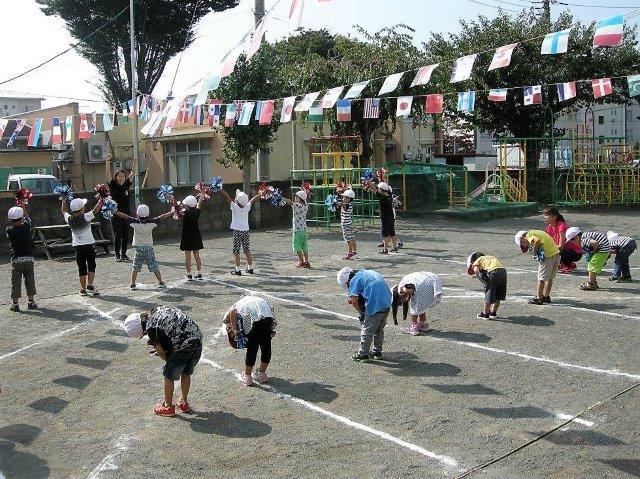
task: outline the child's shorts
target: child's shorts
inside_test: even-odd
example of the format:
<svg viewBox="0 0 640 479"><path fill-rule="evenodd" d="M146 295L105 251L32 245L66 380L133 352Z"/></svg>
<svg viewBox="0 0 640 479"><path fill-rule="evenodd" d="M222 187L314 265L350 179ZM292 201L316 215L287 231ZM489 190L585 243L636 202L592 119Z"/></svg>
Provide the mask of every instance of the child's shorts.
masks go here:
<svg viewBox="0 0 640 479"><path fill-rule="evenodd" d="M385 217L381 217L381 235L384 237L391 237L396 236L395 229L395 218L392 216L388 217L384 216Z"/></svg>
<svg viewBox="0 0 640 479"><path fill-rule="evenodd" d="M309 251L308 242L308 234L307 230L301 230L299 231L294 231L293 234L292 241L293 251L297 253L305 253Z"/></svg>
<svg viewBox="0 0 640 479"><path fill-rule="evenodd" d="M560 262L560 255L558 252L556 255L546 258L541 262L539 262L538 271L538 281L552 281L557 275Z"/></svg>
<svg viewBox="0 0 640 479"><path fill-rule="evenodd" d="M174 380L178 380L182 374L188 375L192 375L200 359L202 352L202 347L200 347L195 350L183 353L177 353L169 355L163 369L163 376L168 379Z"/></svg>
<svg viewBox="0 0 640 479"><path fill-rule="evenodd" d="M135 253L132 268L134 272L140 272L145 263L151 273L155 273L159 271L159 267L156 260L154 250L152 246L135 246Z"/></svg>
<svg viewBox="0 0 640 479"><path fill-rule="evenodd" d="M498 268L488 272L487 275L488 281L484 281L485 289L485 304L493 304L497 301L502 301L506 300L507 288L507 273L505 268Z"/></svg>
<svg viewBox="0 0 640 479"><path fill-rule="evenodd" d="M343 238L346 243L355 239L355 234L352 225L342 225Z"/></svg>
<svg viewBox="0 0 640 479"><path fill-rule="evenodd" d="M249 231L245 231L233 230L233 255L239 255L241 248L245 254L250 253L250 240Z"/></svg>
<svg viewBox="0 0 640 479"><path fill-rule="evenodd" d="M592 254L588 262L587 267L587 271L590 273L600 274L604 267L610 256L610 252L597 252Z"/></svg>

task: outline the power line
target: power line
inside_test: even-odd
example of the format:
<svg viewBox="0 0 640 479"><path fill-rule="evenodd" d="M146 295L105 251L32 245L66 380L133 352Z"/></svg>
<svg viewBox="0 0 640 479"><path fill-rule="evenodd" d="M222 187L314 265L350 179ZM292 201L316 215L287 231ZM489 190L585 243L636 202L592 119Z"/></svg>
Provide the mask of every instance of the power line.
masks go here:
<svg viewBox="0 0 640 479"><path fill-rule="evenodd" d="M469 2L485 6L499 10L506 11L514 13L521 13L521 11L519 11L507 8L501 6L484 3L478 0L468 0Z"/></svg>
<svg viewBox="0 0 640 479"><path fill-rule="evenodd" d="M35 70L38 69L54 60L72 50L75 49L82 43L112 23L124 13L129 10L129 5L105 23L95 30L72 45L67 49L59 53L39 64L27 70L26 71L4 81L0 82L0 86L1 85L8 83L22 77Z"/></svg>
<svg viewBox="0 0 640 479"><path fill-rule="evenodd" d="M23 92L19 91L5 90L0 90L0 94L27 95L37 97L45 97L59 99L65 99L69 100L89 102L96 103L102 103L109 104L103 100L97 100L93 99L81 98L62 96L53 95L41 93Z"/></svg>

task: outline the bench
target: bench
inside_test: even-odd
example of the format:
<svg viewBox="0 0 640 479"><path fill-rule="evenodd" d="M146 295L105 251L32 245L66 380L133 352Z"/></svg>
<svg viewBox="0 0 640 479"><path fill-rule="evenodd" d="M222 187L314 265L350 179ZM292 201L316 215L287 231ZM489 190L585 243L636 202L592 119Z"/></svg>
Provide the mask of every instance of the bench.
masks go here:
<svg viewBox="0 0 640 479"><path fill-rule="evenodd" d="M38 226L32 227L34 238L34 244L42 247L48 259L52 261L52 251L72 247L72 244L70 240L70 228L68 224L59 224L61 225ZM109 254L109 247L111 240L105 238L101 226L100 222L92 222L91 225L95 240L95 245L103 247L106 254ZM68 234L61 234L62 237L47 237L44 233L55 232L60 231Z"/></svg>

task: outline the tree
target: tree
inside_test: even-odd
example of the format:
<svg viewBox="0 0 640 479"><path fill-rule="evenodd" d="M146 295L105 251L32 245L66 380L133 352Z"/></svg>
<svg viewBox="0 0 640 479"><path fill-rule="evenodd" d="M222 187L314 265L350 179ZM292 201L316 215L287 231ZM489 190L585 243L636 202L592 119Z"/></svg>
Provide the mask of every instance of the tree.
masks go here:
<svg viewBox="0 0 640 479"><path fill-rule="evenodd" d="M137 58L136 70L138 79L138 90L144 93L152 92L170 59L192 43L194 39L193 25L202 17L212 11L220 11L237 6L240 0L135 0L135 11ZM106 101L114 103L124 103L131 95L131 72L129 56L130 43L129 26L129 15L126 11L107 27L85 41L78 48L79 54L96 66L102 77L99 87ZM113 18L129 4L129 0L96 1L92 0L37 0L45 14L58 16L64 20L71 35L77 39L83 38Z"/></svg>
<svg viewBox="0 0 640 479"><path fill-rule="evenodd" d="M471 21L461 21L460 33L448 35L434 34L424 46L430 63L440 63L433 76L433 80L424 88L428 92L446 92L449 114L477 128L501 135L511 135L517 137L541 137L550 131L550 125L563 111L583 106L594 101L590 82L577 83L577 98L559 103L555 83L629 75L636 72L629 70L631 66L640 64L640 53L637 49L636 27L626 27L623 47L592 49L594 26L576 23L569 12L562 13L554 23L540 20L530 13L523 12L515 17L502 13L491 19L483 16ZM488 101L484 92L477 93L475 111L470 114L456 112L456 92L494 88L516 87L540 84L551 85L543 89L543 106L523 106L523 90L518 88L509 91L507 101L498 103ZM480 51L490 52L478 57L470 80L463 83L450 84L451 61L443 61ZM544 34L565 29L572 25L569 52L557 55L540 55L540 47ZM519 43L514 52L510 66L488 72L494 48L528 38L536 39ZM614 94L597 101L605 103L627 103L626 80L614 80Z"/></svg>

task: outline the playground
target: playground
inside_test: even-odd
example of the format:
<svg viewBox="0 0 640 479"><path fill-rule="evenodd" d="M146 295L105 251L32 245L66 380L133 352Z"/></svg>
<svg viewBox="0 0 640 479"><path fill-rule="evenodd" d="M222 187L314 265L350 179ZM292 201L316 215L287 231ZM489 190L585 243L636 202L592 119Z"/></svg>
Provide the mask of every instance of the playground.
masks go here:
<svg viewBox="0 0 640 479"><path fill-rule="evenodd" d="M231 239L227 233L206 237L204 253L205 281L185 283L178 245L160 241L155 251L170 289L158 291L146 271L140 278L146 285L139 291L128 291L128 265L103 256L98 259L97 283L103 295L85 299L73 293L74 262L38 260L36 269L41 309L35 312L2 314L0 346L2 418L0 422L0 478L147 478L180 474L184 477L319 477L498 478L569 477L630 478L639 476L638 409L640 373L638 352L640 308L636 284L612 284L603 277L599 292L578 291L586 270L583 262L576 273L558 277L551 306L526 305L534 290L536 265L529 255L521 255L513 242L514 231L541 226L540 216L519 219L499 219L479 224L433 217L420 220L399 220L397 228L406 247L398 255L377 255L377 227L357 231L360 252L354 267L378 270L391 285L406 273L422 270L442 275L445 299L430 312L432 331L417 337L406 335L388 319L383 361L371 365L352 362L358 342L359 324L334 278L344 249L339 232L322 227L310 229L312 270L298 270L289 249L289 229L253 232L256 275L237 278L229 275ZM195 412L171 418L153 417L152 408L161 398L161 360L147 354L145 342L124 338L121 322L127 314L164 303L183 308L203 329L206 351L194 375L191 399ZM220 328L225 308L250 291L272 302L279 323L268 385L245 388L235 380L243 355L231 349ZM465 258L474 249L498 256L509 272L508 298L495 321L475 319L483 297L481 283L466 274ZM568 213L571 222L585 229L638 231L636 211L602 213ZM637 258L632 258L633 276L638 276ZM2 282L2 296L8 298L8 283ZM11 267L3 263L0 273L6 277Z"/></svg>

